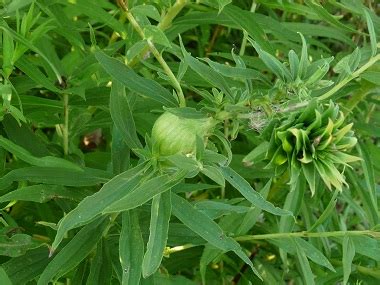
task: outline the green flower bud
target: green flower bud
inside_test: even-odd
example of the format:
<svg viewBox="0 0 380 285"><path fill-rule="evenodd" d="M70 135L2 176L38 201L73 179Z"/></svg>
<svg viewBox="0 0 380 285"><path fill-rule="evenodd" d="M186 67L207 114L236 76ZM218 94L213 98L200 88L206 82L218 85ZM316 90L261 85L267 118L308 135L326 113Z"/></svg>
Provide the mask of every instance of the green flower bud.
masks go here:
<svg viewBox="0 0 380 285"><path fill-rule="evenodd" d="M167 156L180 153L185 155L188 154L195 153L196 149L196 140L197 136L205 140L210 131L215 124L213 118L190 118L180 117L170 112L166 112L160 116L155 123L152 130L152 137L155 149L160 155Z"/></svg>
<svg viewBox="0 0 380 285"><path fill-rule="evenodd" d="M344 124L345 118L338 105L331 102L327 105L319 103L314 99L305 109L295 112L283 119L273 131L266 157L270 161L267 167L272 167L284 170L286 165L295 174L290 176L296 179L300 173L304 175L314 195L316 182L320 177L329 189L335 188L341 190L343 186L347 184L343 173L345 167L350 167L349 163L354 162L361 159L346 153L356 144L357 140L351 130L352 124Z"/></svg>

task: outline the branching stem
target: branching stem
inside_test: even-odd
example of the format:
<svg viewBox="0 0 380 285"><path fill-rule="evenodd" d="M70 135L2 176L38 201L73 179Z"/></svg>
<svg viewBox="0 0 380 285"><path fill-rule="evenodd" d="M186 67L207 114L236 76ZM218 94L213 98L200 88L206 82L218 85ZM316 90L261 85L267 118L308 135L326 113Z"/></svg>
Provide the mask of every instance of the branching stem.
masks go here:
<svg viewBox="0 0 380 285"><path fill-rule="evenodd" d="M377 56L372 57L369 61L354 72L349 76L344 79L338 83L331 89L327 92L321 96L317 98L318 101L322 101L327 99L334 95L334 94L342 88L348 83L352 80L358 77L365 71L373 65L378 61L380 60L380 54L375 55ZM310 103L307 101L303 102L301 102L290 106L280 111L281 113L285 113L297 110L298 109L302 108L308 105Z"/></svg>
<svg viewBox="0 0 380 285"><path fill-rule="evenodd" d="M125 13L127 18L133 27L141 37L141 38L145 39L147 43L150 50L162 67L172 83L173 87L176 89L179 103L180 107L185 107L186 103L184 95L181 87L179 82L166 62L151 40L152 39L146 38L143 30L132 14L128 8L127 4L122 0L118 0L119 4ZM175 12L169 17L174 17ZM187 2L185 1L176 1L179 2Z"/></svg>
<svg viewBox="0 0 380 285"><path fill-rule="evenodd" d="M319 97L318 100L324 100L329 98L347 84L347 83L361 75L362 73L378 61L380 60L380 54L379 54L369 59L371 60L368 61L368 62L354 72L353 71L352 75L347 77L341 81L326 93Z"/></svg>

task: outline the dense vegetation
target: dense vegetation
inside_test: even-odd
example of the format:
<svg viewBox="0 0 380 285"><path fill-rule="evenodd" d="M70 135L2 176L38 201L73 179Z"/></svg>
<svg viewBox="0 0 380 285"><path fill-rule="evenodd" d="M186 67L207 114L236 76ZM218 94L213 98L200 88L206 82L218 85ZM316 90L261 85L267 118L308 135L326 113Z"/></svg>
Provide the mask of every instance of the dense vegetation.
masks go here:
<svg viewBox="0 0 380 285"><path fill-rule="evenodd" d="M2 0L0 27L1 102L0 151L1 255L0 284L146 284L380 284L379 161L380 114L379 110L380 74L380 29L379 4L374 0L97 0Z"/></svg>

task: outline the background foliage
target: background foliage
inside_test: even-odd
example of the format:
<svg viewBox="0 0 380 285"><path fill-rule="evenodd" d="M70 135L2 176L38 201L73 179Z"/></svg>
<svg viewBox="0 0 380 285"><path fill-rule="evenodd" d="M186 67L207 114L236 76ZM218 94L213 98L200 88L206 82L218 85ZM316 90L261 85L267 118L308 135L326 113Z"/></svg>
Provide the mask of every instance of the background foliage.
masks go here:
<svg viewBox="0 0 380 285"><path fill-rule="evenodd" d="M1 10L1 72L0 201L1 205L0 284L217 284L378 284L380 277L379 189L380 133L379 100L380 64L379 43L380 28L379 7L376 1L340 0L238 0L175 0L131 0L127 3L102 0L3 0ZM162 153L160 134L151 136L152 125L164 110L191 124L211 118L215 125L207 133L207 140L193 136L196 147L192 154ZM178 133L167 133L171 140L178 141Z"/></svg>

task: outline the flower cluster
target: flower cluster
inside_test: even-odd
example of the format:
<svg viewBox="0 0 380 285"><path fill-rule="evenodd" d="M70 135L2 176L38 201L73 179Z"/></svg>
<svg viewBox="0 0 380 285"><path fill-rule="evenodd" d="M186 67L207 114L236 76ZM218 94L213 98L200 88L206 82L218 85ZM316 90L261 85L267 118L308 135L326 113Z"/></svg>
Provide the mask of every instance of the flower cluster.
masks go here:
<svg viewBox="0 0 380 285"><path fill-rule="evenodd" d="M342 169L350 163L361 159L346 153L358 142L352 130L352 124L345 124L345 118L343 113L339 110L339 106L331 101L326 105L313 100L305 109L293 113L279 124L280 125L274 129L266 156L270 161L267 167L275 167L278 172L285 171L285 169L290 169L291 175L291 183L294 183L300 175L304 175L314 195L317 179L322 179L329 189L335 188L341 190L343 185L346 184Z"/></svg>

